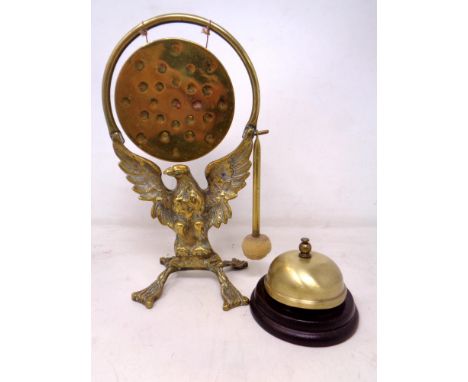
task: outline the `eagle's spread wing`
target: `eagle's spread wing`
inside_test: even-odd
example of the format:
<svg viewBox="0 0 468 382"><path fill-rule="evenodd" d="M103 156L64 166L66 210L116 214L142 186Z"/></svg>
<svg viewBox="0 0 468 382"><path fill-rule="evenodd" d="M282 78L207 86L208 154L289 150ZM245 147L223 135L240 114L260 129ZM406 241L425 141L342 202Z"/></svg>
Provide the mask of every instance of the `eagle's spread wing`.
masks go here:
<svg viewBox="0 0 468 382"><path fill-rule="evenodd" d="M113 146L114 150L120 161L119 166L127 175L127 179L134 184L133 190L140 195L139 199L153 202L153 206L151 212L153 218L157 217L161 224L173 227L174 219L170 206L171 192L163 183L161 177L161 169L154 163L129 151L120 141L114 139Z"/></svg>
<svg viewBox="0 0 468 382"><path fill-rule="evenodd" d="M206 191L206 208L208 228L212 226L219 228L222 223L227 223L227 220L233 215L230 207L228 201L236 197L239 191L246 185L245 181L249 174L251 163L249 159L252 151L252 141L255 130L251 127L247 127L244 133L243 139L239 146L232 152L226 156L209 164L206 168L205 173L208 183L208 187Z"/></svg>

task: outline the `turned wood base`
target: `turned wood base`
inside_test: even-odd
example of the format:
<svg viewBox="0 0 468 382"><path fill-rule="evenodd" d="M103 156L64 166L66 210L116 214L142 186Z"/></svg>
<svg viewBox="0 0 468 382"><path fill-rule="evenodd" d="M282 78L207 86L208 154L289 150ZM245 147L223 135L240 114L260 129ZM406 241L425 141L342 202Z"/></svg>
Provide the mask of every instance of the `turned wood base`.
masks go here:
<svg viewBox="0 0 468 382"><path fill-rule="evenodd" d="M358 324L358 313L352 295L348 289L346 300L337 307L331 309L315 310L303 309L291 307L278 302L269 296L266 291L264 285L264 276L259 281L251 296L250 306L252 314L259 325L269 333L281 339L298 345L314 347L321 347L334 345L343 342L352 336L356 331Z"/></svg>

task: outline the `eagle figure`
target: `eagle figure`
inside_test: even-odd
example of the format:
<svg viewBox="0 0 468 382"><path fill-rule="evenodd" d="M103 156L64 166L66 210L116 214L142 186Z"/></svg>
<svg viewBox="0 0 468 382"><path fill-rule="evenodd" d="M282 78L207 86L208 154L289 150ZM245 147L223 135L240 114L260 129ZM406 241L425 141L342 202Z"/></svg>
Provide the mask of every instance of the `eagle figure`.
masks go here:
<svg viewBox="0 0 468 382"><path fill-rule="evenodd" d="M256 129L248 125L244 131L242 141L236 149L222 158L212 162L204 169L208 185L207 189L202 189L193 177L188 166L181 164L176 164L164 170L164 174L176 178L176 187L172 190L167 188L162 180L162 173L160 167L151 161L133 153L125 147L120 134L113 136L113 148L120 161L119 166L127 175L127 179L134 185L133 190L140 195L139 199L152 202L151 216L158 219L160 223L169 227L176 233L174 248L175 256L167 258L161 258L161 262L166 268L150 286L132 294L132 299L143 304L150 309L161 295L164 284L171 273L178 271L192 269L203 269L212 271L216 274L221 285L221 292L224 302L223 309L228 310L234 307L248 304L249 300L234 287L223 271L223 267L230 266L235 269L241 269L247 266L246 262L235 259L224 261L213 250L208 239L208 230L214 225L217 229L233 215L228 201L235 198L240 190L245 186L251 165L250 158Z"/></svg>

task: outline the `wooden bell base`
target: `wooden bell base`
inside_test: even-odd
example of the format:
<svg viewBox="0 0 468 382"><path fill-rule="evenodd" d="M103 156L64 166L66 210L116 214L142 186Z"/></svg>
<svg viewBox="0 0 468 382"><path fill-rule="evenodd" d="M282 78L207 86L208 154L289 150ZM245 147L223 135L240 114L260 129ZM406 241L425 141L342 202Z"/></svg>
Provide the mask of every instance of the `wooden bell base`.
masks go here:
<svg viewBox="0 0 468 382"><path fill-rule="evenodd" d="M346 300L337 307L331 309L317 310L313 310L290 307L278 302L269 296L264 287L264 276L259 281L252 294L250 303L251 311L258 324L271 334L281 339L298 345L314 347L321 347L334 345L343 342L352 336L356 331L358 324L358 313L352 295L348 289Z"/></svg>

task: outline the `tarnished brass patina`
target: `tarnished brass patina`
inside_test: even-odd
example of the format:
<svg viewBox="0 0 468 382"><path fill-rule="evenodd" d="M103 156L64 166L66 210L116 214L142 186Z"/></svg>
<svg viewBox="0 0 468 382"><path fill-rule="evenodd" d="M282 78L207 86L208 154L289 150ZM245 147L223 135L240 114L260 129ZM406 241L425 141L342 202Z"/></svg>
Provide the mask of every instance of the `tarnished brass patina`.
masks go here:
<svg viewBox="0 0 468 382"><path fill-rule="evenodd" d="M136 145L149 154L167 161L181 162L199 158L214 149L222 140L230 128L234 112L234 91L227 72L217 58L208 50L192 42L176 39L163 39L147 44L133 53L123 66L117 79L115 91L115 102L118 118L127 135Z"/></svg>
<svg viewBox="0 0 468 382"><path fill-rule="evenodd" d="M174 231L176 235L174 247L175 256L159 260L166 268L149 287L132 294L132 299L150 308L161 295L168 276L173 272L192 269L209 270L216 274L220 284L224 310L250 303L249 299L241 294L230 282L223 270L226 265L238 270L247 267L247 262L238 260L223 261L210 245L207 231L213 226L219 228L222 223L226 223L232 214L229 203L245 185L251 166L250 158L252 151L254 137L261 133L255 129L259 110L259 90L257 77L251 61L239 43L226 31L212 21L196 16L184 14L170 14L152 18L140 24L125 35L113 51L105 68L102 88L103 108L114 150L120 160L119 164L141 199L152 203L151 216ZM182 164L175 164L162 172L159 166L147 159L137 155L126 148L123 137L113 115L110 95L113 73L119 58L130 43L153 27L174 22L190 23L206 27L223 38L237 53L246 67L252 87L252 111L239 145L233 152L207 165L205 172L208 188L202 189L191 175L189 167ZM220 62L206 49L184 40L168 39L153 42L136 51L124 65L116 83L115 102L117 114L126 133L144 151L159 158L179 162L197 158L212 150L223 138L230 126L234 109L234 96L230 80ZM162 173L176 178L176 187L170 190L163 184Z"/></svg>
<svg viewBox="0 0 468 382"><path fill-rule="evenodd" d="M313 251L308 238L303 238L298 250L290 251L282 254L274 259L265 278L265 288L268 294L274 299L286 305L293 307L307 309L328 309L333 308L343 303L346 297L347 289L344 283L342 273L338 267L331 259L324 255Z"/></svg>

